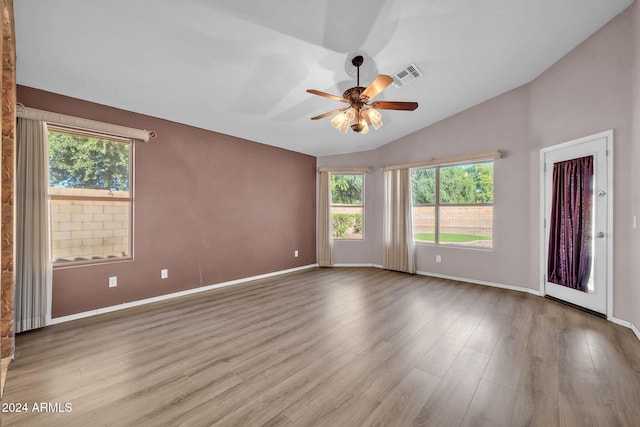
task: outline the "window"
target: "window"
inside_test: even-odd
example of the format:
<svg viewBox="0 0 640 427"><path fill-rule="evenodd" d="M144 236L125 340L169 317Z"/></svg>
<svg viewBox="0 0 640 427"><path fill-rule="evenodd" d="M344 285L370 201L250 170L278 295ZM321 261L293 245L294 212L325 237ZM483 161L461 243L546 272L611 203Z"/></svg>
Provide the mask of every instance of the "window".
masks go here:
<svg viewBox="0 0 640 427"><path fill-rule="evenodd" d="M413 207L414 241L419 242L448 245L458 245L487 248L491 248L493 241L493 162L413 169L411 173Z"/></svg>
<svg viewBox="0 0 640 427"><path fill-rule="evenodd" d="M335 174L331 173L331 197L332 199L331 208L333 239L363 239L363 233L364 193L364 174Z"/></svg>
<svg viewBox="0 0 640 427"><path fill-rule="evenodd" d="M132 142L126 139L49 126L48 138L49 158L52 256L54 266L68 263L95 262L131 257L131 220L132 216L131 163Z"/></svg>

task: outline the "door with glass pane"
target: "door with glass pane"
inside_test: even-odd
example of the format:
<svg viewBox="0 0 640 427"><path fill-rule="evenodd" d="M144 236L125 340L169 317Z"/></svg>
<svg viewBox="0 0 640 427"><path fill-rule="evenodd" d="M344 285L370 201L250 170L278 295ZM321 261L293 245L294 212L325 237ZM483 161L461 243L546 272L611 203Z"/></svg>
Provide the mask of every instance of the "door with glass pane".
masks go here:
<svg viewBox="0 0 640 427"><path fill-rule="evenodd" d="M543 238L543 277L545 294L599 313L607 314L610 244L610 190L609 173L612 138L613 132L609 131L542 150L544 202Z"/></svg>

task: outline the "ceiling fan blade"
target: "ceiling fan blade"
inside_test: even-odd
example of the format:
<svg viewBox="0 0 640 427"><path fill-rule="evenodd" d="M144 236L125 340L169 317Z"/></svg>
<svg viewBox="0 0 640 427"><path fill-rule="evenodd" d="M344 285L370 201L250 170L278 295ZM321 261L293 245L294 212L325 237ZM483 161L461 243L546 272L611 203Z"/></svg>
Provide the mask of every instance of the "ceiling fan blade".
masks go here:
<svg viewBox="0 0 640 427"><path fill-rule="evenodd" d="M311 120L316 120L324 118L337 113L342 112L348 109L350 107L346 107L338 109L316 116L311 118Z"/></svg>
<svg viewBox="0 0 640 427"><path fill-rule="evenodd" d="M348 103L349 101L341 97L329 94L325 92L320 91L313 89L307 89L307 92L313 94L320 96L329 98L337 101L344 102Z"/></svg>
<svg viewBox="0 0 640 427"><path fill-rule="evenodd" d="M387 75L378 75L374 81L361 93L360 97L369 100L373 99L374 97L388 86L393 82L393 78Z"/></svg>
<svg viewBox="0 0 640 427"><path fill-rule="evenodd" d="M376 109L397 110L401 110L412 111L418 108L418 102L406 102L384 101L378 101L371 103L371 107Z"/></svg>

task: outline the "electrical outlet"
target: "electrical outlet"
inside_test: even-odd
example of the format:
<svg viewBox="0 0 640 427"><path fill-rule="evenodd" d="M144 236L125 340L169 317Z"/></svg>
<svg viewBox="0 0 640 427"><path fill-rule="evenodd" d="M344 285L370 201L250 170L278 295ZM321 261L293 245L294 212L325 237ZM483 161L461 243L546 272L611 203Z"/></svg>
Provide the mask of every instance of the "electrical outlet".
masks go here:
<svg viewBox="0 0 640 427"><path fill-rule="evenodd" d="M441 257L440 255L436 255L436 263L441 263Z"/></svg>
<svg viewBox="0 0 640 427"><path fill-rule="evenodd" d="M296 250L294 252L294 257L298 257L299 256L299 252L300 251Z"/></svg>
<svg viewBox="0 0 640 427"><path fill-rule="evenodd" d="M110 277L109 278L109 286L110 288L115 287L117 287L117 276L112 276Z"/></svg>
<svg viewBox="0 0 640 427"><path fill-rule="evenodd" d="M161 272L161 279L167 279L168 277L168 269L162 269Z"/></svg>

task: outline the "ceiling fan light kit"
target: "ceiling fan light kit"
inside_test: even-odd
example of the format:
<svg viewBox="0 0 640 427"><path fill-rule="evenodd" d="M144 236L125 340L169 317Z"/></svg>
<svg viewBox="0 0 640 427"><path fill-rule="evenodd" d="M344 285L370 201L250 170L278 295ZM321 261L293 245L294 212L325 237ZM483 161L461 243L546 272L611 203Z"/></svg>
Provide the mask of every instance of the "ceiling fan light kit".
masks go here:
<svg viewBox="0 0 640 427"><path fill-rule="evenodd" d="M418 102L378 101L369 104L372 99L394 81L389 75L378 75L374 81L366 88L360 86L359 68L363 62L363 57L359 55L353 58L352 63L357 69L357 85L346 90L341 97L308 88L307 92L349 104L349 107L339 109L313 117L310 120L317 120L338 113L331 120L331 125L343 134L347 133L349 126L355 133L367 134L370 126L377 130L383 125L381 113L374 108L380 109L414 111L418 106ZM355 119L355 123L350 123Z"/></svg>

